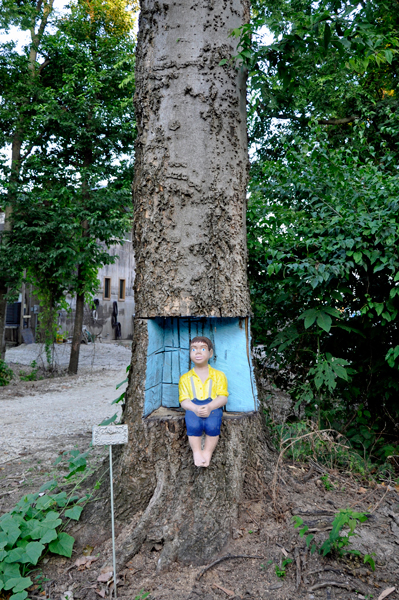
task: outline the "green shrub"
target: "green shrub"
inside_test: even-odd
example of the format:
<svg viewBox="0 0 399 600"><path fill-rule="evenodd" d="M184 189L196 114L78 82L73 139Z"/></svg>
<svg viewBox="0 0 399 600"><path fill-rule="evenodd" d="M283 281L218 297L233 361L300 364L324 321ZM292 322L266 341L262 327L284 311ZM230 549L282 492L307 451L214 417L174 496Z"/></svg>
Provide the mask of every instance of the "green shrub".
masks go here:
<svg viewBox="0 0 399 600"><path fill-rule="evenodd" d="M4 386L8 385L13 377L13 373L10 367L1 359L0 360L0 386Z"/></svg>

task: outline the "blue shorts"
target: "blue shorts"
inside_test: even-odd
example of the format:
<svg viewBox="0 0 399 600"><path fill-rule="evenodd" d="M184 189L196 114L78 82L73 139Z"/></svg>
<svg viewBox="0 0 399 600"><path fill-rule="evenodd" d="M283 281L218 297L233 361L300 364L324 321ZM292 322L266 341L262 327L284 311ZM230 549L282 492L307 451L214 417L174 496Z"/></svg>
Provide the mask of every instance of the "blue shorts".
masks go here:
<svg viewBox="0 0 399 600"><path fill-rule="evenodd" d="M219 435L221 427L223 411L221 407L212 411L207 418L199 417L192 411L186 409L185 415L185 419L187 430L187 435L190 436L200 437L204 433L209 436L215 437ZM197 405L202 406L210 403L212 400L211 398L201 401L195 398L192 402Z"/></svg>

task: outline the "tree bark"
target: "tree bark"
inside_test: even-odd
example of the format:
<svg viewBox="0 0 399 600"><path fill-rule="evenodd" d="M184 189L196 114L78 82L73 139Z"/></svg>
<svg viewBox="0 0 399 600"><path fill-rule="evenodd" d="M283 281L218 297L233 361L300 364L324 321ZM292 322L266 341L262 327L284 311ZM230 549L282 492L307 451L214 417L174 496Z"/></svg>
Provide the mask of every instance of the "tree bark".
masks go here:
<svg viewBox="0 0 399 600"><path fill-rule="evenodd" d="M240 501L262 497L272 476L275 455L264 426L264 421L259 412L224 414L220 439L208 469L195 468L187 438L184 415L176 411L161 408L146 419L142 418L143 411L148 337L146 320L137 319L135 324L132 357L124 420L129 426L129 444L123 448L114 471L116 489L115 506L120 519L131 520L117 540L117 563L122 566L139 551L143 544L162 544L157 569L161 570L177 560L187 564L204 564L211 560L231 538L233 526L237 520Z"/></svg>
<svg viewBox="0 0 399 600"><path fill-rule="evenodd" d="M136 260L135 300L136 308L132 359L123 420L129 427L129 443L120 451L115 470L116 507L120 518L129 521L117 541L119 566L125 563L146 543L163 545L157 569L166 567L176 560L191 564L203 564L212 558L230 538L241 499L262 495L270 478L274 458L260 413L254 412L224 414L220 439L209 468L202 469L194 466L182 412L162 406L143 419L147 376L158 384L162 377L149 361L148 319L155 317L248 317L250 309L246 272L247 258L245 220L248 159L247 153L245 73L229 65L219 66L220 61L236 52L230 31L249 20L248 0L232 0L228 3L211 0L179 0L160 3L150 0L142 0L137 50L135 103L138 129L135 158L134 201L134 248ZM242 350L247 358L248 348Z"/></svg>
<svg viewBox="0 0 399 600"><path fill-rule="evenodd" d="M6 314L6 310L7 302L5 298L7 291L7 289L4 284L0 280L0 359L5 360L6 345L5 344L5 334Z"/></svg>
<svg viewBox="0 0 399 600"><path fill-rule="evenodd" d="M213 1L183 0L164 3L142 0L139 28L135 76L136 80L135 102L138 133L135 156L134 201L135 205L134 244L136 263L135 297L137 317L171 316L246 317L250 311L246 271L247 260L245 214L248 164L246 122L246 72L228 65L219 66L220 61L235 52L235 38L228 37L231 30L249 20L249 1L233 0L228 3Z"/></svg>
<svg viewBox="0 0 399 600"><path fill-rule="evenodd" d="M84 311L84 293L78 293L76 297L76 310L75 315L73 336L71 348L70 359L68 369L68 374L73 375L77 374L78 370L80 348L83 323Z"/></svg>

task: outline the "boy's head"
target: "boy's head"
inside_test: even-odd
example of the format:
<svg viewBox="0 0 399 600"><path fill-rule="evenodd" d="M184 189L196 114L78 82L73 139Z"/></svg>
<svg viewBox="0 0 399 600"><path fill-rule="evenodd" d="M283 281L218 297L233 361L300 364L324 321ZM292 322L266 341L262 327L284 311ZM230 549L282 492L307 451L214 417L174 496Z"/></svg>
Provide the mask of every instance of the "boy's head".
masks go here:
<svg viewBox="0 0 399 600"><path fill-rule="evenodd" d="M202 336L196 336L191 340L190 345L190 358L196 365L200 366L208 362L209 358L211 358L213 354L213 345L210 339L206 337Z"/></svg>

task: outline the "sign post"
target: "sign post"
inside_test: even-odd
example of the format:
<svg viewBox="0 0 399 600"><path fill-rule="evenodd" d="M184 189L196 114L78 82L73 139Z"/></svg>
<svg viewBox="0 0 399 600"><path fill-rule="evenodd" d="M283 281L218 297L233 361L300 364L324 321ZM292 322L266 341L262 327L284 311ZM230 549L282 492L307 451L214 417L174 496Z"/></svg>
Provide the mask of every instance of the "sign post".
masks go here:
<svg viewBox="0 0 399 600"><path fill-rule="evenodd" d="M110 477L111 512L112 541L113 559L114 598L117 598L117 584L116 565L115 542L114 511L113 484L112 445L126 444L128 441L128 425L110 425L108 426L93 426L93 432L92 441L93 445L109 445Z"/></svg>

